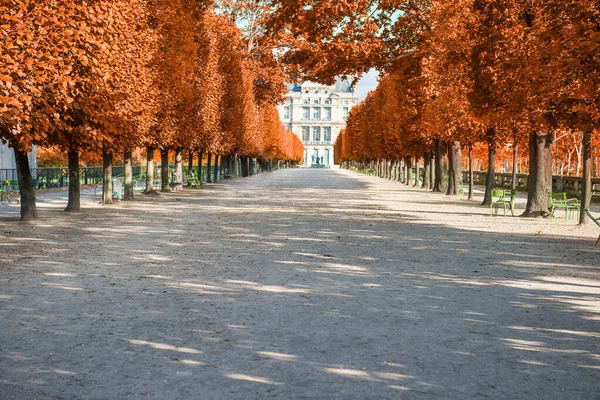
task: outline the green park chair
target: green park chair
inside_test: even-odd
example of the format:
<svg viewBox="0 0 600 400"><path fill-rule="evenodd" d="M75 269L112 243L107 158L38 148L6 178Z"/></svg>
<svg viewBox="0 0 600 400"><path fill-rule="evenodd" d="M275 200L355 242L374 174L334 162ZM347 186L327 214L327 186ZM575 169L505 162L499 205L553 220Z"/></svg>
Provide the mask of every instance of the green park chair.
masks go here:
<svg viewBox="0 0 600 400"><path fill-rule="evenodd" d="M194 173L188 177L188 181L187 182L190 189L194 188L194 186L199 189L201 186L200 182L198 179L196 174Z"/></svg>
<svg viewBox="0 0 600 400"><path fill-rule="evenodd" d="M493 189L492 192L492 202L490 206L491 215L494 215L494 208L496 212L495 216L498 215L498 211L500 206L502 206L504 210L504 216L506 216L506 212L507 206L514 217L514 199L516 195L516 190L512 191L498 190Z"/></svg>
<svg viewBox="0 0 600 400"><path fill-rule="evenodd" d="M566 192L562 192L556 193L549 192L549 196L550 210L549 217L551 221L554 217L554 214L557 209L565 209L565 222L573 215L579 212L580 208L580 204L578 199L574 198L568 198Z"/></svg>
<svg viewBox="0 0 600 400"><path fill-rule="evenodd" d="M600 227L600 217L596 218L593 217L589 209L585 208L587 209L584 209L585 212L588 216L594 223ZM596 244L597 246L600 242L600 234L596 242Z"/></svg>

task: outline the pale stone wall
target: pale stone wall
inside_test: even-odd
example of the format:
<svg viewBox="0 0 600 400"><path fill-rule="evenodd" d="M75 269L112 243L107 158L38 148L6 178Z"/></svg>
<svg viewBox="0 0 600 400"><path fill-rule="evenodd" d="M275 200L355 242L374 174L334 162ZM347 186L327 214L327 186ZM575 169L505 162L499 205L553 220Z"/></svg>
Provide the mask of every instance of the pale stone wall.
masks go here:
<svg viewBox="0 0 600 400"><path fill-rule="evenodd" d="M349 82L339 80L334 86L323 85L311 82L305 82L295 85L290 85L290 89L283 104L278 107L281 119L287 129L297 135L304 145L304 165L308 166L317 164L328 166L333 165L334 144L340 132L346 125L346 118L352 108L359 103L358 95L350 87Z"/></svg>

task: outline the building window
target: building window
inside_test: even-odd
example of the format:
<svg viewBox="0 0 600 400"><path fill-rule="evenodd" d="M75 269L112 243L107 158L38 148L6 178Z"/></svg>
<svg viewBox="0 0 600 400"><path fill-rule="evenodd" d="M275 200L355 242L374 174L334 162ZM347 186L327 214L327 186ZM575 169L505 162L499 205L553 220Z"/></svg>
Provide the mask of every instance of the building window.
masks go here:
<svg viewBox="0 0 600 400"><path fill-rule="evenodd" d="M326 143L330 143L331 141L331 127L324 127L324 142Z"/></svg>
<svg viewBox="0 0 600 400"><path fill-rule="evenodd" d="M302 107L302 120L304 121L308 121L310 117L310 108L308 107Z"/></svg>
<svg viewBox="0 0 600 400"><path fill-rule="evenodd" d="M303 126L302 129L302 140L303 142L307 142L310 140L309 137L309 127L307 126Z"/></svg>
<svg viewBox="0 0 600 400"><path fill-rule="evenodd" d="M303 104L310 104L310 99L304 99L303 102Z"/></svg>
<svg viewBox="0 0 600 400"><path fill-rule="evenodd" d="M346 100L342 103L345 105L348 105L349 104L348 100Z"/></svg>
<svg viewBox="0 0 600 400"><path fill-rule="evenodd" d="M285 103L286 104L290 104L292 103L292 99L290 98L286 98Z"/></svg>
<svg viewBox="0 0 600 400"><path fill-rule="evenodd" d="M304 164L308 164L308 151L305 147L304 152Z"/></svg>
<svg viewBox="0 0 600 400"><path fill-rule="evenodd" d="M325 107L324 109L324 113L323 120L326 121L331 121L331 107Z"/></svg>
<svg viewBox="0 0 600 400"><path fill-rule="evenodd" d="M331 104L331 100L329 99L325 99L325 104Z"/></svg>
<svg viewBox="0 0 600 400"><path fill-rule="evenodd" d="M329 165L330 163L330 151L329 149L325 149L324 151L323 160L323 164L325 165Z"/></svg>
<svg viewBox="0 0 600 400"><path fill-rule="evenodd" d="M313 127L313 141L316 142L320 142L321 138L320 133L320 127Z"/></svg>
<svg viewBox="0 0 600 400"><path fill-rule="evenodd" d="M315 90L314 93L317 94L320 92L317 90Z"/></svg>
<svg viewBox="0 0 600 400"><path fill-rule="evenodd" d="M317 120L317 122L320 118L320 109L318 107L314 107L313 110L313 120Z"/></svg>
<svg viewBox="0 0 600 400"><path fill-rule="evenodd" d="M347 107L343 107L343 116L344 120L347 120L349 113L349 108Z"/></svg>
<svg viewBox="0 0 600 400"><path fill-rule="evenodd" d="M312 160L312 164L320 164L319 153L318 149L314 149L313 151Z"/></svg>
<svg viewBox="0 0 600 400"><path fill-rule="evenodd" d="M284 110L284 114L283 117L285 120L290 119L290 108L289 106L285 106L283 112Z"/></svg>
<svg viewBox="0 0 600 400"><path fill-rule="evenodd" d="M314 99L313 103L315 104L319 104L320 103L320 99L316 98L318 99Z"/></svg>

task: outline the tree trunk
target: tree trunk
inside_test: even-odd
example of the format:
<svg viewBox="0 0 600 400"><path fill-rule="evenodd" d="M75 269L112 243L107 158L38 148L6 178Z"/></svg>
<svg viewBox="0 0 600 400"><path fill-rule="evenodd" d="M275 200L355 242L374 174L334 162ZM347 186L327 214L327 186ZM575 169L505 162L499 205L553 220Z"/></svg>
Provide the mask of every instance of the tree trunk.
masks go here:
<svg viewBox="0 0 600 400"><path fill-rule="evenodd" d="M448 158L449 162L448 177L448 186L446 194L449 195L459 195L462 182L462 158L461 145L459 141L453 141L451 146L448 149Z"/></svg>
<svg viewBox="0 0 600 400"><path fill-rule="evenodd" d="M149 194L155 192L153 185L154 173L154 163L153 161L155 149L153 146L147 146L147 158L146 181L146 186L144 194Z"/></svg>
<svg viewBox="0 0 600 400"><path fill-rule="evenodd" d="M446 187L447 171L446 150L447 146L445 142L439 139L435 139L435 161L434 182L434 186L433 191L442 193L446 192Z"/></svg>
<svg viewBox="0 0 600 400"><path fill-rule="evenodd" d="M417 154L415 157L415 164L414 162L415 168L415 175L413 187L417 187L418 186L420 170L419 172L419 157Z"/></svg>
<svg viewBox="0 0 600 400"><path fill-rule="evenodd" d="M583 209L590 207L590 196L592 188L591 173L591 131L584 131L582 138L583 167L583 183L579 224L582 225L588 223L588 218Z"/></svg>
<svg viewBox="0 0 600 400"><path fill-rule="evenodd" d="M202 184L203 182L203 170L202 168L203 154L202 152L198 152L198 167L197 165L198 179L199 183Z"/></svg>
<svg viewBox="0 0 600 400"><path fill-rule="evenodd" d="M20 199L21 206L20 211L21 221L25 222L37 219L38 215L36 201L34 182L29 165L29 161L26 153L19 150L15 147L13 150L15 157L19 187Z"/></svg>
<svg viewBox="0 0 600 400"><path fill-rule="evenodd" d="M405 182L407 186L411 186L413 183L412 164L412 158L409 156L407 156L406 159L407 173L407 177L406 182Z"/></svg>
<svg viewBox="0 0 600 400"><path fill-rule="evenodd" d="M168 149L160 149L161 157L161 192L170 192L169 181L169 153Z"/></svg>
<svg viewBox="0 0 600 400"><path fill-rule="evenodd" d="M187 172L188 180L193 174L193 151L191 150L189 150L188 155L188 167Z"/></svg>
<svg viewBox="0 0 600 400"><path fill-rule="evenodd" d="M430 176L429 187L432 191L433 190L435 182L435 164L434 151L429 151L430 163Z"/></svg>
<svg viewBox="0 0 600 400"><path fill-rule="evenodd" d="M241 167L241 176L244 177L248 177L248 157L244 156L242 156L240 157Z"/></svg>
<svg viewBox="0 0 600 400"><path fill-rule="evenodd" d="M134 199L133 176L132 164L133 160L131 151L124 151L124 192L123 199L130 201Z"/></svg>
<svg viewBox="0 0 600 400"><path fill-rule="evenodd" d="M106 205L113 204L113 195L112 172L112 168L113 156L112 152L103 151L103 177L102 194L102 198L101 203Z"/></svg>
<svg viewBox="0 0 600 400"><path fill-rule="evenodd" d="M485 190L484 199L481 204L489 206L492 202L492 191L495 185L495 173L496 153L495 142L488 142L488 167Z"/></svg>
<svg viewBox="0 0 600 400"><path fill-rule="evenodd" d="M517 165L518 147L516 144L513 148L513 159L512 172L512 176L511 189L516 189L517 185Z"/></svg>
<svg viewBox="0 0 600 400"><path fill-rule="evenodd" d="M174 177L173 190L181 190L183 186L183 151L182 147L178 146L175 151L175 160Z"/></svg>
<svg viewBox="0 0 600 400"><path fill-rule="evenodd" d="M69 150L68 153L69 186L68 199L68 203L64 211L69 212L81 212L80 197L81 199L80 181L79 156L77 150Z"/></svg>
<svg viewBox="0 0 600 400"><path fill-rule="evenodd" d="M425 189L426 191L430 188L428 186L429 180L429 175L431 171L429 169L430 161L428 152L424 152L423 155L423 180L421 186L421 188Z"/></svg>
<svg viewBox="0 0 600 400"><path fill-rule="evenodd" d="M547 216L549 207L548 200L548 193L552 191L552 135L537 132L530 135L529 145L530 159L530 168L528 178L528 196L526 208L523 217L530 217Z"/></svg>
<svg viewBox="0 0 600 400"><path fill-rule="evenodd" d="M213 180L216 184L218 182L219 172L219 167L218 169L219 161L219 155L217 154L215 154L213 170ZM221 158L221 165L222 163L222 156Z"/></svg>
<svg viewBox="0 0 600 400"><path fill-rule="evenodd" d="M212 153L209 152L207 156L207 167L206 165L207 173L207 177L206 182L208 183L212 183L212 178L211 173L212 173L211 169L212 161Z"/></svg>
<svg viewBox="0 0 600 400"><path fill-rule="evenodd" d="M468 154L469 160L469 185L468 200L472 200L473 198L473 185L474 181L473 174L473 144L469 142L469 150Z"/></svg>

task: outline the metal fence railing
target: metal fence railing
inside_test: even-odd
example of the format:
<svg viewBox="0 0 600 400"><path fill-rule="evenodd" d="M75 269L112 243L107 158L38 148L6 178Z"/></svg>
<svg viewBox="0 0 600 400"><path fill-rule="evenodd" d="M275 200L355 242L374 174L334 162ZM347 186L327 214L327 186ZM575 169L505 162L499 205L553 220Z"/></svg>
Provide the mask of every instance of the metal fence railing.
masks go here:
<svg viewBox="0 0 600 400"><path fill-rule="evenodd" d="M31 170L34 181L34 186L40 189L66 187L69 183L69 176L67 168L34 168ZM99 166L94 166L90 167L80 167L80 179L82 185L88 185L101 183L103 178L103 167ZM9 181L18 181L17 169L0 169L0 184ZM146 166L133 166L132 169L134 182L139 181L138 188L146 176ZM112 166L112 173L113 177L120 177L124 176L124 166ZM160 182L161 176L161 167L159 163L154 170L154 180ZM202 181L205 182L209 172L205 166L203 168ZM187 168L183 167L183 175L184 183L188 182L187 172ZM173 179L173 164L169 165L169 176L171 182ZM211 179L214 175L214 165L210 169ZM220 174L220 167L217 165L217 173ZM196 166L193 170L194 176L197 171Z"/></svg>

